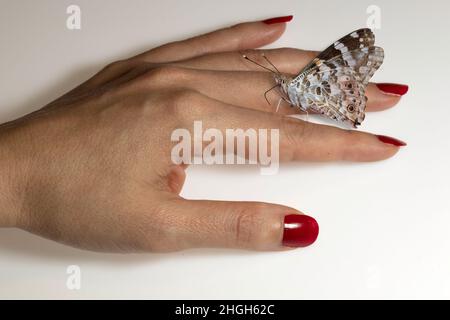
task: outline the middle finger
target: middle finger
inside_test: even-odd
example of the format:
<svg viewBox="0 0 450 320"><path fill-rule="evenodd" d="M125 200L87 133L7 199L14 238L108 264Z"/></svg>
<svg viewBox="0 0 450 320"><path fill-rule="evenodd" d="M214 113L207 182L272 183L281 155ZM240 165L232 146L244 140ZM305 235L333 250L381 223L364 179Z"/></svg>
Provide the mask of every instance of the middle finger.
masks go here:
<svg viewBox="0 0 450 320"><path fill-rule="evenodd" d="M280 49L260 50L247 50L244 52L226 52L211 54L183 61L177 62L176 65L189 68L214 70L223 71L262 71L262 68L243 58L241 54L245 54L255 61L267 67L272 68L262 56L262 52L273 63L280 72L294 75L298 74L313 58L317 56L318 52L289 48L278 48ZM378 111L389 108L398 103L403 93L399 94L393 94L393 92L388 92L376 84L370 83L365 91L368 98L367 111ZM405 90L406 86L398 85L400 89ZM293 111L287 111L282 109L282 112L290 113ZM267 87L262 92L266 90L271 87Z"/></svg>

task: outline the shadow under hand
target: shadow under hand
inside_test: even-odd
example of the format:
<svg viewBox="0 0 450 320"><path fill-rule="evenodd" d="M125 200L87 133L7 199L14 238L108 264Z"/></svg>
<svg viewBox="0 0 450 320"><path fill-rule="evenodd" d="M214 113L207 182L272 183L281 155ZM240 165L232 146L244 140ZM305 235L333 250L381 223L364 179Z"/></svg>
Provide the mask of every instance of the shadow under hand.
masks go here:
<svg viewBox="0 0 450 320"><path fill-rule="evenodd" d="M8 254L9 257L16 258L30 258L39 260L70 264L75 262L79 263L92 262L104 263L110 266L114 266L121 267L147 263L155 263L159 261L167 261L173 259L197 258L212 257L212 258L226 255L241 256L264 254L264 252L254 252L242 250L218 249L193 249L184 251L169 253L135 253L131 254L109 253L101 253L78 249L57 243L34 235L18 229L0 229L0 252Z"/></svg>

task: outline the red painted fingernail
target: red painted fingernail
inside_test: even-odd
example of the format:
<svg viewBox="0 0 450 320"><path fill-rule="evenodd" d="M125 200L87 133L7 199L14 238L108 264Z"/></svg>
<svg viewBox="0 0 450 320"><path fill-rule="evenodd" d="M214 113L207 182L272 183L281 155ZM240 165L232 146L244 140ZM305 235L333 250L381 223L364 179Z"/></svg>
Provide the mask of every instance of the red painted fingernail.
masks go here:
<svg viewBox="0 0 450 320"><path fill-rule="evenodd" d="M277 17L264 20L262 22L266 24L270 24L283 23L291 21L293 19L293 15L289 15L287 16Z"/></svg>
<svg viewBox="0 0 450 320"><path fill-rule="evenodd" d="M318 236L319 231L319 227L317 221L313 218L309 216L305 215L295 214L286 215L284 219L284 229L283 238L282 242L283 246L292 247L305 247L310 245L315 242Z"/></svg>
<svg viewBox="0 0 450 320"><path fill-rule="evenodd" d="M401 96L405 95L408 91L409 87L407 85L390 83L379 83L375 85L384 93L400 96Z"/></svg>
<svg viewBox="0 0 450 320"><path fill-rule="evenodd" d="M384 143L385 143L397 146L405 146L407 145L406 142L404 142L395 138L387 136L381 135L377 135L378 139Z"/></svg>

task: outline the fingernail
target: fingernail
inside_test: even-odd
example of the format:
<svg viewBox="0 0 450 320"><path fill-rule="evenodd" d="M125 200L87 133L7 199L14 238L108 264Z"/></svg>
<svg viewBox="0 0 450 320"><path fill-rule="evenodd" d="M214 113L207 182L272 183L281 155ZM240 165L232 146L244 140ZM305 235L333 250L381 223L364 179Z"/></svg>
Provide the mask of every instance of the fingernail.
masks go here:
<svg viewBox="0 0 450 320"><path fill-rule="evenodd" d="M379 83L375 85L384 93L398 96L402 96L405 95L408 91L409 87L407 85L390 83Z"/></svg>
<svg viewBox="0 0 450 320"><path fill-rule="evenodd" d="M269 25L271 24L282 23L288 22L292 20L293 19L293 15L289 15L287 16L277 17L264 20L262 22Z"/></svg>
<svg viewBox="0 0 450 320"><path fill-rule="evenodd" d="M305 247L310 245L315 242L318 236L319 231L319 227L317 221L313 218L309 216L305 215L297 214L292 214L290 215L286 215L284 219L284 229L283 238L282 242L283 246L292 247Z"/></svg>
<svg viewBox="0 0 450 320"><path fill-rule="evenodd" d="M397 146L406 146L407 144L407 143L392 137L381 135L377 135L378 139L384 143L385 143Z"/></svg>

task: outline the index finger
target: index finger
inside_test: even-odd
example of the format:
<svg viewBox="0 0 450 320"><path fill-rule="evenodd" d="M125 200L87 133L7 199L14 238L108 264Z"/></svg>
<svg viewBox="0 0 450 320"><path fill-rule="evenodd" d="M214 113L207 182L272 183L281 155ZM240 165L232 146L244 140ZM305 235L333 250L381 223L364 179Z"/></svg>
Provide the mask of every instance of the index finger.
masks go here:
<svg viewBox="0 0 450 320"><path fill-rule="evenodd" d="M287 22L291 20L293 16L286 16L260 21L248 22L242 23L181 41L172 42L145 52L135 57L135 59L155 63L169 62L187 59L212 53L242 50L257 48L271 43L279 38L285 30Z"/></svg>
<svg viewBox="0 0 450 320"><path fill-rule="evenodd" d="M77 89L80 90L102 85L126 73L134 67L144 62L151 63L164 63L190 59L204 55L226 51L244 50L261 47L270 43L278 39L284 32L286 27L286 23L292 19L292 16L286 16L260 21L248 22L242 23L184 40L172 42L144 52L134 57L110 64Z"/></svg>

